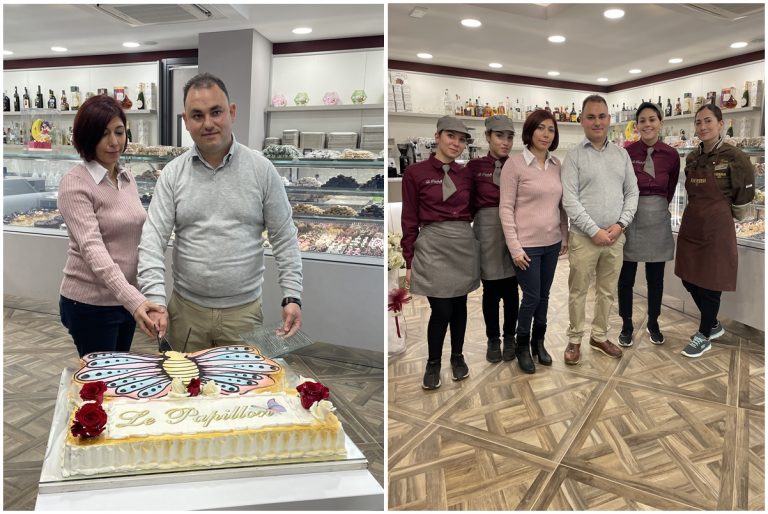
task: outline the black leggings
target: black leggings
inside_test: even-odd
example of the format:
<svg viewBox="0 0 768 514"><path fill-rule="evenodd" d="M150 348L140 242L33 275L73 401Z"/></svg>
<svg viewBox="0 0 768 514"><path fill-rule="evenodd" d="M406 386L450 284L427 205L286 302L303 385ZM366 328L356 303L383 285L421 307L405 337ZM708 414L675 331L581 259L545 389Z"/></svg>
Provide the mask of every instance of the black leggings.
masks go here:
<svg viewBox="0 0 768 514"><path fill-rule="evenodd" d="M721 296L721 292L705 289L683 280L684 287L689 291L701 314L699 332L707 338L710 336L713 326L717 320L717 316L719 311Z"/></svg>
<svg viewBox="0 0 768 514"><path fill-rule="evenodd" d="M645 267L647 286L648 314L648 326L652 328L658 328L658 318L660 314L663 290L665 262L646 262ZM633 291L638 263L624 260L618 283L618 295L619 315L626 320L631 320L633 308Z"/></svg>
<svg viewBox="0 0 768 514"><path fill-rule="evenodd" d="M514 276L497 280L482 280L483 285L482 308L487 339L495 339L500 337L499 316L499 303L503 298L504 304L504 316L503 333L504 337L513 337L515 333L518 315L519 299L517 278Z"/></svg>
<svg viewBox="0 0 768 514"><path fill-rule="evenodd" d="M462 354L463 345L467 322L467 295L456 297L444 298L427 297L430 304L431 310L427 333L428 347L428 361L441 361L444 338L449 325L451 330L451 353Z"/></svg>

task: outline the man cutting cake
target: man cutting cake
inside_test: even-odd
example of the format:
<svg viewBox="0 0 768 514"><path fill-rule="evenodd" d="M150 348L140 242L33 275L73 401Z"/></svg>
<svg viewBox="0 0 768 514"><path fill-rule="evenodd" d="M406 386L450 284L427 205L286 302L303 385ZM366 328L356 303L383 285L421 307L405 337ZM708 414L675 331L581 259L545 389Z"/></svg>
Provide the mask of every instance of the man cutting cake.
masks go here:
<svg viewBox="0 0 768 514"><path fill-rule="evenodd" d="M301 325L302 262L291 207L281 179L271 162L255 151L237 142L231 130L236 114L236 104L230 103L225 84L212 74L202 73L190 79L184 87L184 123L195 144L192 149L173 160L165 167L157 183L139 246L138 282L141 292L151 301L167 306L167 313L155 313L153 319L161 336L168 330L168 339L174 350L189 352L234 342L241 342L240 336L263 324L262 295L264 260L262 231L267 230L278 270L278 281L282 291L282 324L276 334L283 336L295 335ZM175 235L173 246L173 272L174 288L170 300L166 302L164 253L172 231Z"/></svg>

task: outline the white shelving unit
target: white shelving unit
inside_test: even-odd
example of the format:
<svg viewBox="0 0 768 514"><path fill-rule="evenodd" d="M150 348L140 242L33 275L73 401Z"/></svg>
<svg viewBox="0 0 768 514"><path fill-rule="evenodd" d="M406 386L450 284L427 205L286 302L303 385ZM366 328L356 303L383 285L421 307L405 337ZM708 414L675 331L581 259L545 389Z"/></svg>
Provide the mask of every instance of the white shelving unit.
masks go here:
<svg viewBox="0 0 768 514"><path fill-rule="evenodd" d="M55 109L34 109L35 113L43 114L69 115L73 116L77 114L78 110L71 110L63 111ZM156 116L158 111L153 109L154 110L126 110L124 111L126 115L147 115ZM31 112L22 110L23 111L17 111L3 112L3 116L7 116L11 117L16 116L23 116L28 114Z"/></svg>
<svg viewBox="0 0 768 514"><path fill-rule="evenodd" d="M339 105L317 105L274 107L269 107L265 109L265 113L310 111L325 111L329 112L336 111L359 110L369 110L382 109L383 111L384 105L382 104L343 104Z"/></svg>

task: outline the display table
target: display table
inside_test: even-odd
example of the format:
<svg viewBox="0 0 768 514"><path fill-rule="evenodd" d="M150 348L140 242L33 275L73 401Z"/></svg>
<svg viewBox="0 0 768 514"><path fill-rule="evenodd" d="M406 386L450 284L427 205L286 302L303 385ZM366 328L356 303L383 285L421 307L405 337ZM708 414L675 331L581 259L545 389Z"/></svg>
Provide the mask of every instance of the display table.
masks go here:
<svg viewBox="0 0 768 514"><path fill-rule="evenodd" d="M157 473L148 472L127 476L80 477L65 479L62 475L63 446L68 426L67 390L74 370L66 368L62 373L53 420L41 474L35 510L115 510L118 505L120 510L242 510L384 510L383 489L368 471L366 458L350 439L346 438L347 458L342 460L197 470Z"/></svg>

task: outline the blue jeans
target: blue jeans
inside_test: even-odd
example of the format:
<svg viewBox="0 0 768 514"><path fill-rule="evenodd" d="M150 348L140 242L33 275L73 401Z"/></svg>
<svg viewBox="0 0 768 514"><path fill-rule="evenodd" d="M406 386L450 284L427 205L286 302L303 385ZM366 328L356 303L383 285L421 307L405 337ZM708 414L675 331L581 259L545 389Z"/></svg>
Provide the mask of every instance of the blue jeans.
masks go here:
<svg viewBox="0 0 768 514"><path fill-rule="evenodd" d="M92 352L103 351L129 351L136 327L136 323L132 315L122 306L101 306L85 304L61 296L59 301L61 322L68 330L74 341L80 357Z"/></svg>
<svg viewBox="0 0 768 514"><path fill-rule="evenodd" d="M523 249L530 259L529 267L525 270L515 267L517 279L523 294L519 310L517 336L529 336L531 331L531 322L540 326L546 326L549 295L557 264L561 243L559 242L553 245L542 247L529 247Z"/></svg>

